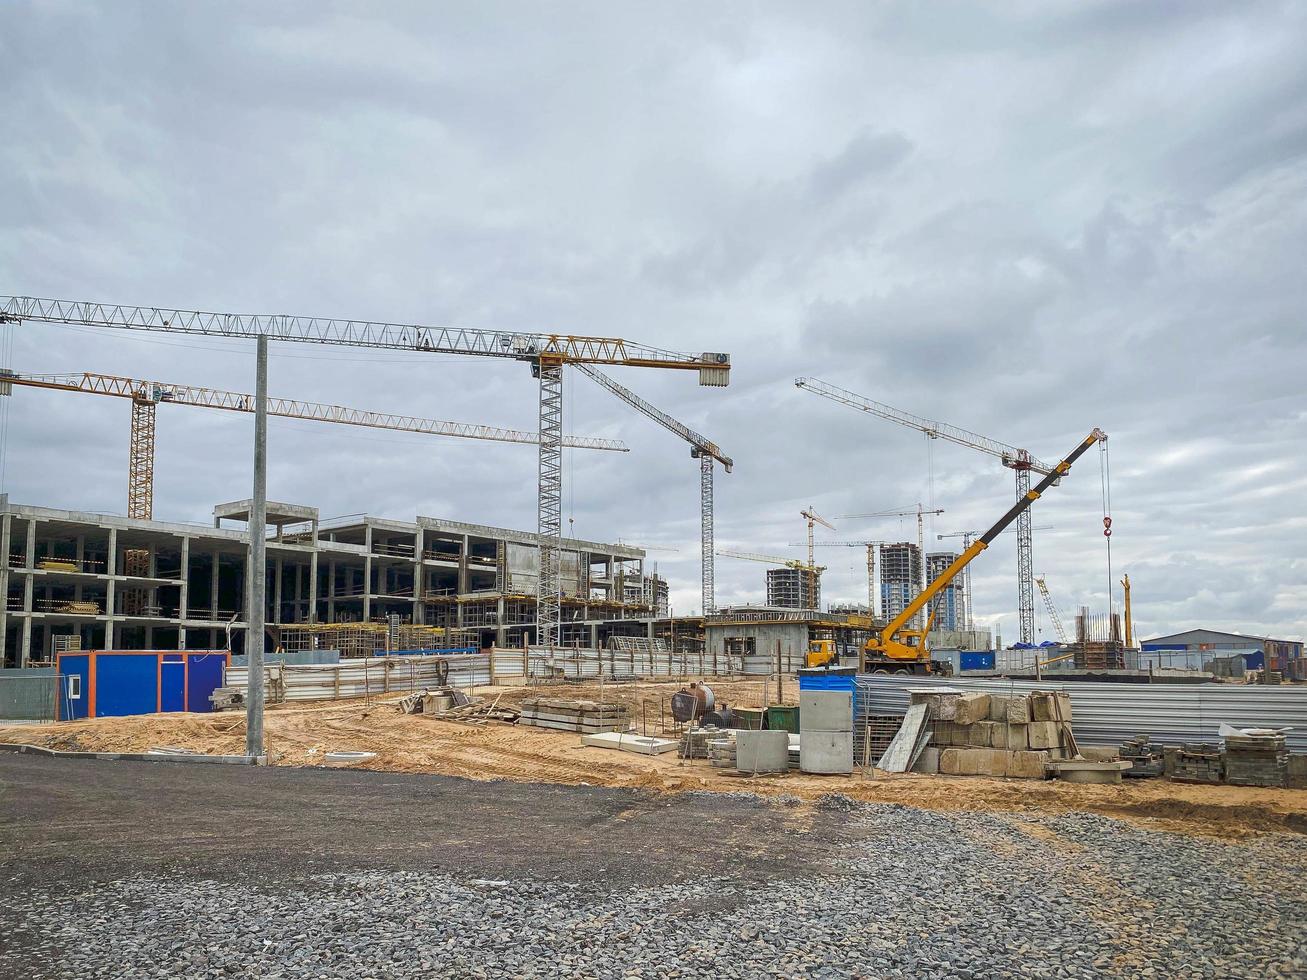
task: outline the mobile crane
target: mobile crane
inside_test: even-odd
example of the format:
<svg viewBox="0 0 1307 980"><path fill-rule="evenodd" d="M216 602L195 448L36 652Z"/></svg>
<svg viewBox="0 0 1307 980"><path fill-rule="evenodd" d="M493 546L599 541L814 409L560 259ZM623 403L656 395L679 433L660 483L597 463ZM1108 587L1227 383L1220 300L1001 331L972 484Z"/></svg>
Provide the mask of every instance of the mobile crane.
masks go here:
<svg viewBox="0 0 1307 980"><path fill-rule="evenodd" d="M860 655L859 672L891 672L906 674L927 674L943 672L948 667L931 659L927 641L930 623L922 630L907 629L906 625L923 609L927 607L934 596L954 579L1010 525L1016 520L1052 485L1068 473L1073 463L1094 444L1107 439L1106 434L1096 427L1069 455L1050 470L1039 483L1015 503L999 521L966 548L953 563L909 603L900 614L867 642Z"/></svg>

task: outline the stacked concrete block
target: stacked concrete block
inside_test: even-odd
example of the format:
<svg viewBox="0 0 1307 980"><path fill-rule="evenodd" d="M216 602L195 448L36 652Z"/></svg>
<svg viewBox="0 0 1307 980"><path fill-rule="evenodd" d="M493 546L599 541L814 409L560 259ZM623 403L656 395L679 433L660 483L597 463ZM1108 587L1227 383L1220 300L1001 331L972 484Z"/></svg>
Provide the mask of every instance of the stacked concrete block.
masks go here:
<svg viewBox="0 0 1307 980"><path fill-rule="evenodd" d="M1224 777L1224 761L1219 745L1208 743L1187 743L1176 751L1172 778L1177 781L1199 783L1221 783ZM1169 764L1170 748L1167 752Z"/></svg>
<svg viewBox="0 0 1307 980"><path fill-rule="evenodd" d="M1287 783L1289 755L1284 734L1269 733L1230 735L1225 737L1225 766L1226 782L1237 785L1272 787L1284 787Z"/></svg>
<svg viewBox="0 0 1307 980"><path fill-rule="evenodd" d="M813 774L851 774L853 766L853 724L852 693L844 691L807 691L800 693L800 767L802 772Z"/></svg>
<svg viewBox="0 0 1307 980"><path fill-rule="evenodd" d="M913 702L929 704L932 716L932 745L939 749L938 772L951 775L988 775L1024 778L1044 778L1046 763L1068 758L1068 734L1071 709L1069 696L1061 692L1036 692L1029 694L938 693L919 691L912 695Z"/></svg>

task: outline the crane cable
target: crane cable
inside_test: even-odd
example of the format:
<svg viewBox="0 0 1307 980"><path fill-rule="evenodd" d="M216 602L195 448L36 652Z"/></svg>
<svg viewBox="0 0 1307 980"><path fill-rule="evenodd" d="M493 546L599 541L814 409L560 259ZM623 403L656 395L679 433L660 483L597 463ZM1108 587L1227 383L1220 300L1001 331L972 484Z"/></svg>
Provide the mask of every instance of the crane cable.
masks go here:
<svg viewBox="0 0 1307 980"><path fill-rule="evenodd" d="M1113 580L1111 546L1112 527L1109 446L1107 440L1102 440L1100 451L1100 477L1103 518L1103 534L1106 542L1109 630L1113 607Z"/></svg>

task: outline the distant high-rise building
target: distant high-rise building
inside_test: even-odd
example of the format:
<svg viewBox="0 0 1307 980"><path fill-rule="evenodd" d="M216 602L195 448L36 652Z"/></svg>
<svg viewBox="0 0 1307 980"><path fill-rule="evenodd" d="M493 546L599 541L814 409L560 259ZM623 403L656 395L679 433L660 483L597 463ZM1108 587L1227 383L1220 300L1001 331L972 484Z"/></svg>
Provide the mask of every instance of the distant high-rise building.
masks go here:
<svg viewBox="0 0 1307 980"><path fill-rule="evenodd" d="M803 609L819 609L821 593L821 571L811 575L807 569L785 567L769 569L766 574L767 605L773 607ZM815 585L815 597L810 594L810 588Z"/></svg>
<svg viewBox="0 0 1307 980"><path fill-rule="evenodd" d="M920 549L915 543L903 542L880 546L880 590L883 615L887 622L898 616L919 592L922 572L922 558Z"/></svg>
<svg viewBox="0 0 1307 980"><path fill-rule="evenodd" d="M669 614L669 586L667 580L656 573L625 581L623 591L624 601L633 605L645 605L651 607L654 616L666 618Z"/></svg>
<svg viewBox="0 0 1307 980"><path fill-rule="evenodd" d="M930 608L934 615L933 630L960 630L965 628L964 604L965 600L960 583L960 576L951 583L943 587L930 602ZM926 560L927 585L933 582L959 557L953 552L927 553Z"/></svg>

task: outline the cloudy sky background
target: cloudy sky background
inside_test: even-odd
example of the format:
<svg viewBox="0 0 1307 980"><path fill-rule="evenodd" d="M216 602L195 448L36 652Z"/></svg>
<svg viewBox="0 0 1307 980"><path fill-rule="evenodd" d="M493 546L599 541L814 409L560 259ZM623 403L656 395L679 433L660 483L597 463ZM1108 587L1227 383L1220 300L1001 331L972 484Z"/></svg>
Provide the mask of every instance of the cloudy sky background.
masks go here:
<svg viewBox="0 0 1307 980"><path fill-rule="evenodd" d="M1114 573L1130 572L1140 635L1200 626L1302 638L1307 632L1307 402L1302 393L1307 357L1307 7L1300 3L704 4L579 3L430 5L47 3L1 7L0 292L237 312L286 312L624 337L676 350L730 352L732 387L702 390L680 372L613 370L617 379L719 442L738 467L717 480L718 546L799 556L804 505L830 516L935 502L931 533L986 527L1011 503L1012 475L991 458L876 420L794 388L807 374L1058 459L1095 425L1111 433ZM511 527L535 527L533 449L272 420L269 495L336 515L440 516ZM632 454L568 453L564 512L576 536L680 549L650 554L671 580L676 611L699 608L697 467L684 445L572 372L565 404L569 431L626 439ZM524 364L277 344L269 389L278 395L472 422L533 428L537 390ZM21 390L9 404L2 487L18 502L118 513L126 509L127 402ZM96 371L253 390L252 344L30 324L12 329L11 367L23 371ZM215 502L249 496L251 418L166 405L160 410L155 516L205 522ZM1065 612L1109 604L1097 453L1036 505L1035 561ZM1016 639L1015 553L1010 533L973 566L977 619ZM718 559L718 602L762 601L764 565ZM827 550L827 598L866 597L863 551ZM840 521L832 537L914 539L916 522Z"/></svg>

